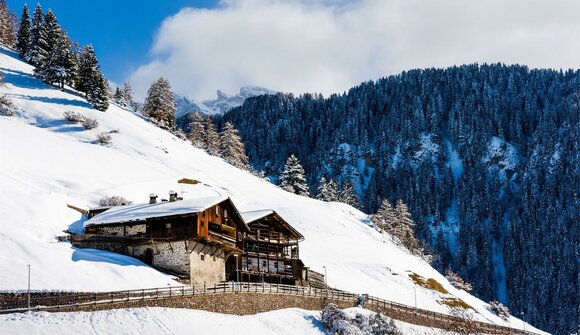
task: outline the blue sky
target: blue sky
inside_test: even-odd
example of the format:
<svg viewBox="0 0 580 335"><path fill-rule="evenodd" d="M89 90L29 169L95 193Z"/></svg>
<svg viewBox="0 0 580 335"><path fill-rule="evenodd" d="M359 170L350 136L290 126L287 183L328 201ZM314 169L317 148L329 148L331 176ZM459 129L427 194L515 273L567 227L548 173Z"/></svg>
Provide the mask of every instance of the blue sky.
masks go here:
<svg viewBox="0 0 580 335"><path fill-rule="evenodd" d="M134 70L148 59L147 54L153 42L156 31L160 26L163 19L178 12L184 7L210 8L216 6L217 0L164 0L160 1L138 0L108 0L86 1L58 0L44 0L39 2L45 12L50 8L56 15L60 23L68 32L72 39L84 45L89 43L93 44L102 68L108 79L119 83L126 79L130 74ZM28 4L31 16L38 1L7 0L8 5L20 17L24 3Z"/></svg>

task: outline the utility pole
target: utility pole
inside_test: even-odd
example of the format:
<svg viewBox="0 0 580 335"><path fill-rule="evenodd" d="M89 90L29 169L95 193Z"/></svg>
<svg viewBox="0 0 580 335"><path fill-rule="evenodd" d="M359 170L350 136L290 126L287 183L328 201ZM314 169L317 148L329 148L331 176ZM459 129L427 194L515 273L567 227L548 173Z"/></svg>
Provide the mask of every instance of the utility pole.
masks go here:
<svg viewBox="0 0 580 335"><path fill-rule="evenodd" d="M523 330L526 331L526 325L525 318L525 314L523 311L521 312L523 325Z"/></svg>
<svg viewBox="0 0 580 335"><path fill-rule="evenodd" d="M27 304L28 310L30 313L31 307L31 299L30 290L31 272L31 265L29 264L27 264L28 268L28 281L27 298Z"/></svg>

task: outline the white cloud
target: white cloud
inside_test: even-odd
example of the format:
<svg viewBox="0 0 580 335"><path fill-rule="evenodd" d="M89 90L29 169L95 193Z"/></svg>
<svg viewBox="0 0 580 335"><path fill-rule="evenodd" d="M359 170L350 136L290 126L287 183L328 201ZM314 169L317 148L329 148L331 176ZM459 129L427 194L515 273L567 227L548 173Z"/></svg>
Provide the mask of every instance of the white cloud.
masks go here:
<svg viewBox="0 0 580 335"><path fill-rule="evenodd" d="M363 81L378 78L413 68L436 67L477 62L521 63L531 67L580 68L580 2L564 0L541 1L537 0L477 0L361 0L357 1L241 0L226 0L214 9L200 9L186 8L163 22L151 51L151 61L137 69L130 78L139 95L143 96L151 82L161 76L167 77L177 93L199 98L210 98L218 88L233 93L244 85L254 85L285 92L321 92L325 94L343 91Z"/></svg>

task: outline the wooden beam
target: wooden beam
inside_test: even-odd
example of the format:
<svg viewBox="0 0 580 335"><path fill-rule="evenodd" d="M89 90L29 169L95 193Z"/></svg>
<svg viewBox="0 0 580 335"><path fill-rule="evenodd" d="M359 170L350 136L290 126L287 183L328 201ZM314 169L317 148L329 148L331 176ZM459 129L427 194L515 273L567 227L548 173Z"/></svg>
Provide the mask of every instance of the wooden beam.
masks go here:
<svg viewBox="0 0 580 335"><path fill-rule="evenodd" d="M89 214L89 211L72 205L68 204L67 203L67 207L76 211L86 216L87 215Z"/></svg>

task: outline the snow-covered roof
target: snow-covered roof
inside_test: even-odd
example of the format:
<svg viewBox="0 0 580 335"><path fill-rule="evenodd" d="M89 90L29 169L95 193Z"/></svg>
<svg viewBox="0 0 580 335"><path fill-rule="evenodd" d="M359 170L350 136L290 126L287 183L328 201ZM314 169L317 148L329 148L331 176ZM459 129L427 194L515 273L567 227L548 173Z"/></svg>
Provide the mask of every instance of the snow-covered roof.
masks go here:
<svg viewBox="0 0 580 335"><path fill-rule="evenodd" d="M273 213L275 211L266 209L267 210L257 210L244 212L240 213L242 217L246 223L250 223L257 220L267 216Z"/></svg>
<svg viewBox="0 0 580 335"><path fill-rule="evenodd" d="M161 217L192 213L197 213L222 202L228 199L228 196L223 195L219 196L203 197L170 202L164 202L153 204L142 204L121 206L117 206L95 216L84 223L84 227L95 225L101 225L106 224L144 221L149 218Z"/></svg>
<svg viewBox="0 0 580 335"><path fill-rule="evenodd" d="M304 236L299 232L289 223L277 213L273 210L267 209L260 210L248 211L240 213L243 219L248 225L251 223L261 219L267 216L274 214L274 221L272 222L277 222L288 230L298 238L303 240Z"/></svg>

